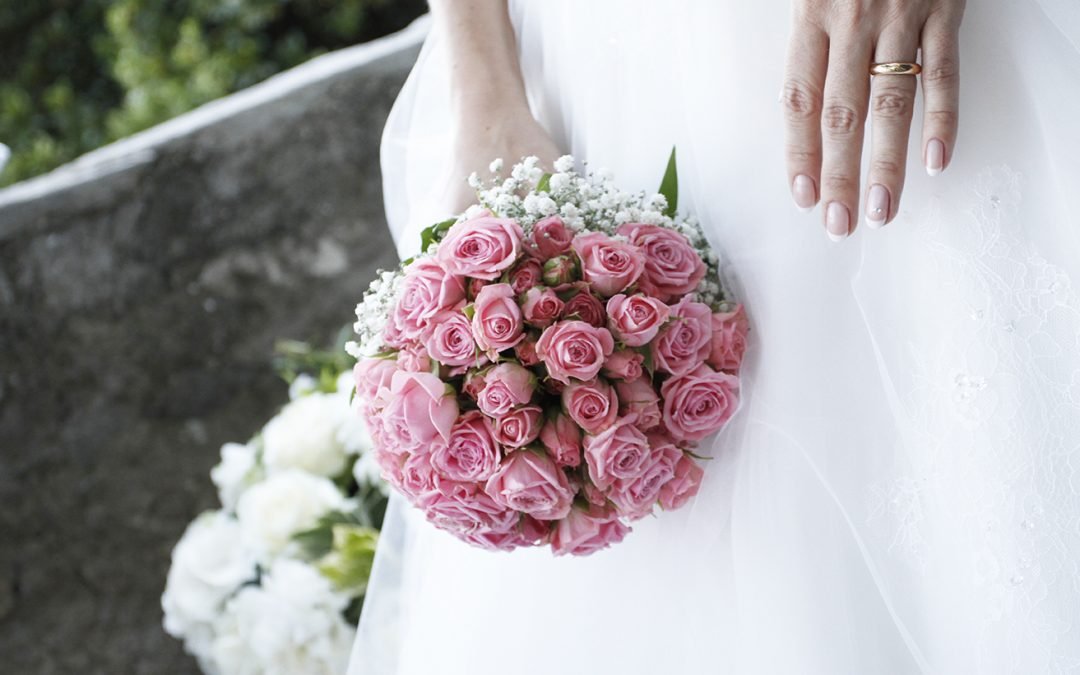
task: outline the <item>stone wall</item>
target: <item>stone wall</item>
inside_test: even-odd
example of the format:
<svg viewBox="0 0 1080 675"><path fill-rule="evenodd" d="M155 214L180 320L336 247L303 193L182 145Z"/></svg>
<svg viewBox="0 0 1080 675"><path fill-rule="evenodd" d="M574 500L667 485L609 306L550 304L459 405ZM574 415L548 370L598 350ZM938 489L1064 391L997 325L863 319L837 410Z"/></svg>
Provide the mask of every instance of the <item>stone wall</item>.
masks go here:
<svg viewBox="0 0 1080 675"><path fill-rule="evenodd" d="M93 153L47 176L0 191L0 526L0 671L23 674L197 673L196 665L161 628L160 600L171 547L194 515L217 504L208 473L223 441L245 441L286 398L286 387L269 369L275 339L294 338L326 345L345 322L375 269L396 261L384 225L377 143L387 112L414 58L426 26L422 22L397 35L327 56L111 147Z"/></svg>

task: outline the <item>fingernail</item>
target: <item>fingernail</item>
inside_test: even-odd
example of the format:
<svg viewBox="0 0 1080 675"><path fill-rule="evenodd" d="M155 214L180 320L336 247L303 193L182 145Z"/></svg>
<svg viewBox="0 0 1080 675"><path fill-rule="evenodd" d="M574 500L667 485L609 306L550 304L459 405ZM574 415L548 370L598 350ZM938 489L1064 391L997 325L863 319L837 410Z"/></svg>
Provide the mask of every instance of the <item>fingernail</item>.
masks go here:
<svg viewBox="0 0 1080 675"><path fill-rule="evenodd" d="M794 180L792 186L792 190L793 198L798 208L804 212L808 212L812 210L817 201L816 188L814 181L806 175L797 175Z"/></svg>
<svg viewBox="0 0 1080 675"><path fill-rule="evenodd" d="M926 150L926 167L927 171L930 176L935 176L941 173L944 168L945 147L942 141L938 139L932 139L927 143Z"/></svg>
<svg viewBox="0 0 1080 675"><path fill-rule="evenodd" d="M830 202L826 211L826 230L830 239L835 242L843 240L849 233L849 228L850 216L847 207L838 202Z"/></svg>
<svg viewBox="0 0 1080 675"><path fill-rule="evenodd" d="M870 188L867 201L866 222L869 228L876 229L882 227L885 223L887 219L889 211L889 192L883 185L875 184Z"/></svg>

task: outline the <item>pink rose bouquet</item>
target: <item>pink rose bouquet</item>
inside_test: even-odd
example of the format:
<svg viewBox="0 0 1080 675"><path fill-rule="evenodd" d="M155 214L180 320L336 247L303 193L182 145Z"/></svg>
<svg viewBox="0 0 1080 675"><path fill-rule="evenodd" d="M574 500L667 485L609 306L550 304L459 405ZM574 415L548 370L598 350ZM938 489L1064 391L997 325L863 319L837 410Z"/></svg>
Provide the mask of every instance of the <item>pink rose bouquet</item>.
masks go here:
<svg viewBox="0 0 1080 675"><path fill-rule="evenodd" d="M743 306L728 299L719 283L719 262L693 219L678 216L673 152L659 195L627 194L602 175L576 173L572 157L560 158L553 173L543 173L531 157L488 184L471 177L479 202L460 216L425 229L420 254L376 279L357 309L357 340L346 347L358 360L355 373L357 403L370 428L383 477L425 514L430 522L473 545L499 550L548 544L555 554L587 555L624 539L632 522L655 512L680 508L696 495L704 475L696 445L727 424L739 406L739 372L750 326Z"/></svg>

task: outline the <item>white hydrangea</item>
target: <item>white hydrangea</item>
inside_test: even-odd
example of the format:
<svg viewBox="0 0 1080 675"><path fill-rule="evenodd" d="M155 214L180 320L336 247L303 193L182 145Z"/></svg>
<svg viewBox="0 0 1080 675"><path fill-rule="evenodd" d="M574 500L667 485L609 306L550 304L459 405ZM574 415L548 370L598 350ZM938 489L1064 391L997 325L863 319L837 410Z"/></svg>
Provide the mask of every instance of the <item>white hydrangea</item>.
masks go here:
<svg viewBox="0 0 1080 675"><path fill-rule="evenodd" d="M314 392L300 397L286 404L278 414L267 423L262 432L263 460L270 473L295 468L320 476L335 477L345 470L347 462L346 450L338 438L338 430L353 414L343 397L333 393Z"/></svg>
<svg viewBox="0 0 1080 675"><path fill-rule="evenodd" d="M240 496L236 509L244 542L254 550L262 561L269 560L287 550L292 544L292 537L297 533L314 527L321 517L333 511L347 511L352 505L329 479L313 475L297 469L288 469L268 476L266 480L250 487Z"/></svg>
<svg viewBox="0 0 1080 675"><path fill-rule="evenodd" d="M257 450L252 444L225 443L220 450L221 461L210 472L211 479L217 488L222 506L229 511L234 511L239 497L246 488L259 478L260 472L257 467Z"/></svg>
<svg viewBox="0 0 1080 675"><path fill-rule="evenodd" d="M203 660L209 655L213 635L212 624L222 611L226 601L240 586L256 577L256 561L250 550L245 546L237 520L220 511L204 513L190 524L172 552L172 562L161 601L164 612L164 628L172 636L184 639L187 650Z"/></svg>
<svg viewBox="0 0 1080 675"><path fill-rule="evenodd" d="M215 638L211 648L212 660L220 672L235 675L338 675L345 672L356 630L345 622L342 613L348 603L348 598L334 591L329 582L310 565L291 559L284 559L275 563L263 577L261 586L249 586L242 589L231 599L214 627Z"/></svg>

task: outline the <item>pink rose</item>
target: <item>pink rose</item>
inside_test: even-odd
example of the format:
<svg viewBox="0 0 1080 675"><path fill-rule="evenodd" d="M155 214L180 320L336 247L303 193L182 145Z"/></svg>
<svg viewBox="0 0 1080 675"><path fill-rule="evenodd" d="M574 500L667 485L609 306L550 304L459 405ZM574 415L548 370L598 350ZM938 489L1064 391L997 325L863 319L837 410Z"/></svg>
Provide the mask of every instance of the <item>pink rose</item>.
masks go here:
<svg viewBox="0 0 1080 675"><path fill-rule="evenodd" d="M683 455L675 466L673 478L663 486L660 493L659 500L661 507L666 510L674 510L682 507L694 496L698 493L704 472L703 468L687 455Z"/></svg>
<svg viewBox="0 0 1080 675"><path fill-rule="evenodd" d="M519 547L528 547L545 544L550 536L550 525L527 515L521 515L520 520L504 530L487 529L460 536L464 541L489 550L509 551Z"/></svg>
<svg viewBox="0 0 1080 675"><path fill-rule="evenodd" d="M448 311L437 314L434 318L428 331L425 344L429 355L441 364L452 366L478 365L484 358L479 353L473 336L470 322L462 311Z"/></svg>
<svg viewBox="0 0 1080 675"><path fill-rule="evenodd" d="M505 414L515 407L529 403L535 390L536 378L529 370L512 362L503 362L486 371L484 375L484 385L477 398L478 407L488 416L497 417Z"/></svg>
<svg viewBox="0 0 1080 675"><path fill-rule="evenodd" d="M557 466L573 468L579 466L581 461L581 430L568 416L562 413L557 413L556 415L548 419L542 428L539 437L542 444L552 456Z"/></svg>
<svg viewBox="0 0 1080 675"><path fill-rule="evenodd" d="M360 359L354 367L353 374L357 395L366 403L373 402L379 390L390 386L393 375L398 369L395 360L391 358L368 357Z"/></svg>
<svg viewBox="0 0 1080 675"><path fill-rule="evenodd" d="M565 303L562 315L564 319L576 318L598 328L604 327L606 322L605 310L602 304L586 287L575 294Z"/></svg>
<svg viewBox="0 0 1080 675"><path fill-rule="evenodd" d="M561 321L544 330L537 343L537 354L546 366L550 377L565 384L569 384L571 377L583 381L591 380L599 373L604 361L614 350L614 341L607 329L594 327L582 321Z"/></svg>
<svg viewBox="0 0 1080 675"><path fill-rule="evenodd" d="M707 362L716 370L722 370L738 373L746 347L749 325L742 305L738 304L732 312L716 313L712 315L712 332L711 351Z"/></svg>
<svg viewBox="0 0 1080 675"><path fill-rule="evenodd" d="M683 452L663 435L649 435L649 441L652 449L649 457L640 475L632 479L616 480L608 496L616 506L621 515L634 519L638 519L651 513L660 496L662 488L674 478L676 464L683 456Z"/></svg>
<svg viewBox="0 0 1080 675"><path fill-rule="evenodd" d="M658 299L641 294L627 295L619 294L610 298L607 303L608 325L614 336L628 346L635 347L646 345L655 337L670 315L670 309L666 304Z"/></svg>
<svg viewBox="0 0 1080 675"><path fill-rule="evenodd" d="M421 345L414 344L406 347L399 351L397 358L398 367L402 370L412 372L431 372L431 361L427 352Z"/></svg>
<svg viewBox="0 0 1080 675"><path fill-rule="evenodd" d="M529 367L539 363L539 358L536 353L536 344L537 338L535 334L527 332L523 339L514 348L515 354L522 365Z"/></svg>
<svg viewBox="0 0 1080 675"><path fill-rule="evenodd" d="M410 501L422 508L431 501L438 498L439 479L431 463L431 455L427 453L415 453L407 457L401 466L401 482L400 489L406 496L410 497Z"/></svg>
<svg viewBox="0 0 1080 675"><path fill-rule="evenodd" d="M472 370L467 372L464 377L462 387L462 393L463 393L476 401L486 386L486 373L491 369L484 369L482 370Z"/></svg>
<svg viewBox="0 0 1080 675"><path fill-rule="evenodd" d="M403 484L404 484L403 470L404 456L385 451L376 440L376 445L374 450L376 462L380 469L380 474L381 478L394 488L404 492Z"/></svg>
<svg viewBox="0 0 1080 675"><path fill-rule="evenodd" d="M473 306L472 328L475 341L480 348L488 353L489 358L496 361L498 352L513 347L522 339L523 333L522 315L514 298L513 289L507 284L493 284L484 287L479 293Z"/></svg>
<svg viewBox="0 0 1080 675"><path fill-rule="evenodd" d="M620 403L619 415L636 415L636 426L645 432L661 423L660 399L649 377L644 376L635 380L615 383L615 387Z"/></svg>
<svg viewBox="0 0 1080 675"><path fill-rule="evenodd" d="M690 296L686 296L671 308L671 320L660 332L657 338L652 344L653 361L656 371L678 375L689 372L705 361L711 352L712 329L711 309L705 304L689 300Z"/></svg>
<svg viewBox="0 0 1080 675"><path fill-rule="evenodd" d="M618 228L618 233L625 236L644 253L645 271L641 287L666 302L695 290L705 274L706 268L700 256L681 233L659 226L627 223Z"/></svg>
<svg viewBox="0 0 1080 675"><path fill-rule="evenodd" d="M495 472L500 460L500 451L481 412L474 410L461 415L451 430L449 444L436 446L431 453L431 464L442 476L455 481L485 481Z"/></svg>
<svg viewBox="0 0 1080 675"><path fill-rule="evenodd" d="M522 512L541 520L556 520L566 517L570 509L574 495L570 489L565 475L546 454L529 451L519 451L511 454L505 459L497 473L488 480L485 489L495 502L509 509Z"/></svg>
<svg viewBox="0 0 1080 675"><path fill-rule="evenodd" d="M461 537L480 532L501 531L509 530L520 518L519 514L497 503L475 483L461 483L449 481L441 484L437 493L423 505L427 519L437 527Z"/></svg>
<svg viewBox="0 0 1080 675"><path fill-rule="evenodd" d="M577 262L575 256L565 255L560 255L549 259L543 264L543 279L544 283L550 286L560 286L574 281L577 277Z"/></svg>
<svg viewBox="0 0 1080 675"><path fill-rule="evenodd" d="M589 232L575 236L571 246L580 258L583 278L595 292L604 297L609 297L618 293L633 284L643 273L646 262L641 250L633 244L613 239L602 232Z"/></svg>
<svg viewBox="0 0 1080 675"><path fill-rule="evenodd" d="M600 380L594 380L589 382L570 384L562 391L562 404L567 413L582 429L591 434L597 434L612 424L616 418L618 410L618 401L615 390L608 384Z"/></svg>
<svg viewBox="0 0 1080 675"><path fill-rule="evenodd" d="M539 262L533 259L525 259L513 268L509 274L509 282L515 293L519 295L540 284L543 273Z"/></svg>
<svg viewBox="0 0 1080 675"><path fill-rule="evenodd" d="M661 388L663 400L663 423L672 437L681 441L696 441L721 428L731 417L737 409L739 397L739 380L735 375L714 371L705 364L687 374L674 377L664 382Z"/></svg>
<svg viewBox="0 0 1080 675"><path fill-rule="evenodd" d="M624 349L613 352L605 361L602 371L605 376L617 380L634 380L642 376L643 370L644 355L632 350Z"/></svg>
<svg viewBox="0 0 1080 675"><path fill-rule="evenodd" d="M546 260L569 251L571 246L574 234L565 224L559 216L549 216L538 221L534 224L531 237L532 247L541 259Z"/></svg>
<svg viewBox="0 0 1080 675"><path fill-rule="evenodd" d="M523 447L534 441L538 436L542 425L543 411L539 406L531 405L517 408L488 421L493 434L497 442L509 448L515 449Z"/></svg>
<svg viewBox="0 0 1080 675"><path fill-rule="evenodd" d="M551 542L554 555L588 555L621 541L631 529L618 519L618 514L611 508L592 505L587 510L576 507L571 510L567 517L557 523L553 530Z"/></svg>
<svg viewBox="0 0 1080 675"><path fill-rule="evenodd" d="M435 260L428 258L413 263L406 270L399 299L393 311L392 322L401 335L410 340L418 339L435 315L456 306L465 299L465 290L462 280L450 274Z"/></svg>
<svg viewBox="0 0 1080 675"><path fill-rule="evenodd" d="M524 234L520 226L513 220L496 218L488 212L468 220L453 225L439 245L435 257L451 274L488 280L493 280L514 264L520 254Z"/></svg>
<svg viewBox="0 0 1080 675"><path fill-rule="evenodd" d="M634 426L635 419L631 416L618 419L604 431L594 436L586 436L584 441L585 457L590 478L595 485L602 490L607 490L616 480L636 478L640 475L649 457L649 444L645 435Z"/></svg>
<svg viewBox="0 0 1080 675"><path fill-rule="evenodd" d="M525 322L537 328L545 328L558 319L565 305L552 288L534 286L525 293L522 308Z"/></svg>
<svg viewBox="0 0 1080 675"><path fill-rule="evenodd" d="M489 282L483 279L475 278L468 278L466 285L466 298L471 301L475 301L475 299L479 293Z"/></svg>
<svg viewBox="0 0 1080 675"><path fill-rule="evenodd" d="M386 405L382 415L383 429L398 449L413 451L425 447L436 441L449 442L451 428L458 416L458 406L453 390L435 375L428 373L399 371L393 375Z"/></svg>

